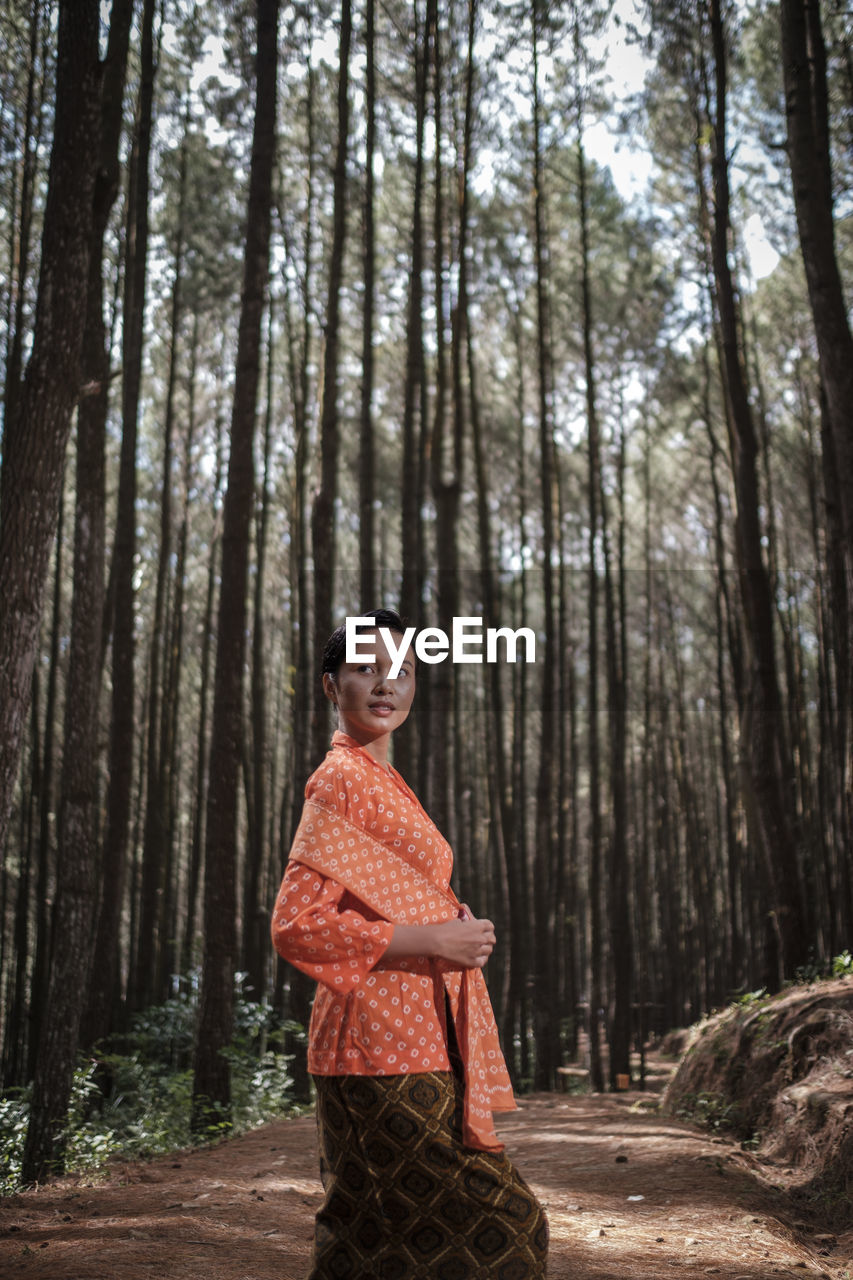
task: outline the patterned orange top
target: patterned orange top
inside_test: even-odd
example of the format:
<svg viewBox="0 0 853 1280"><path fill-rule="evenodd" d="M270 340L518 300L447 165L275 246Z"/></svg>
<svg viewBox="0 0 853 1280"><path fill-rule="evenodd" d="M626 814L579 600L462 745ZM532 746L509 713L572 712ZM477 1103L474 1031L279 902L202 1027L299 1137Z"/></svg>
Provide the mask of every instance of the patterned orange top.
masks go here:
<svg viewBox="0 0 853 1280"><path fill-rule="evenodd" d="M452 851L397 771L388 772L351 737L337 731L325 760L308 781L303 811L273 915L272 936L277 952L320 983L310 1019L308 1069L318 1075L364 1074L379 1075L450 1069L444 1025L446 990L466 1075L464 1134L468 1145L494 1150L502 1149L492 1124L492 1111L516 1108L481 970L445 970L441 962L424 956L382 960L396 923L425 924L456 918L460 907L451 889Z"/></svg>

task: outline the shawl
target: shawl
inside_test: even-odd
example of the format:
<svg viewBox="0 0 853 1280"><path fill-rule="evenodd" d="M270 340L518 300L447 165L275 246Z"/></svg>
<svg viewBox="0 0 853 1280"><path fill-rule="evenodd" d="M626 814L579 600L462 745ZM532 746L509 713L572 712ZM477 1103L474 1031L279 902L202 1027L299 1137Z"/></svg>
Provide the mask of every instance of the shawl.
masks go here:
<svg viewBox="0 0 853 1280"><path fill-rule="evenodd" d="M349 892L384 919L395 924L423 925L448 921L460 916L460 903L451 889L443 887L408 860L404 852L389 848L322 801L306 799L289 857L344 886ZM481 969L451 970L439 964L448 994L464 1072L463 1138L467 1145L484 1150L499 1151L504 1149L494 1130L492 1112L517 1109L498 1037L498 1031Z"/></svg>

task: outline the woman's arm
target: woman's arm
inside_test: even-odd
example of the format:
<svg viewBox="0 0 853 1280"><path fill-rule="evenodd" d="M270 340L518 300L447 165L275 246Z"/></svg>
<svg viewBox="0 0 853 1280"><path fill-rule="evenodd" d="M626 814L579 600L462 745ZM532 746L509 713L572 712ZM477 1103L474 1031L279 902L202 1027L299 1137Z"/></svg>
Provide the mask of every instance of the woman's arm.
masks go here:
<svg viewBox="0 0 853 1280"><path fill-rule="evenodd" d="M344 887L298 863L289 862L276 901L272 919L272 941L279 954L311 977L337 990L349 990L361 984L369 971L382 956L393 933L394 926L385 920L369 920L353 909L341 910L341 903L345 892Z"/></svg>
<svg viewBox="0 0 853 1280"><path fill-rule="evenodd" d="M474 919L468 918L427 925L395 925L391 941L383 955L383 961L413 956L428 956L440 959L457 968L482 968L488 960L496 941L494 927L491 921Z"/></svg>

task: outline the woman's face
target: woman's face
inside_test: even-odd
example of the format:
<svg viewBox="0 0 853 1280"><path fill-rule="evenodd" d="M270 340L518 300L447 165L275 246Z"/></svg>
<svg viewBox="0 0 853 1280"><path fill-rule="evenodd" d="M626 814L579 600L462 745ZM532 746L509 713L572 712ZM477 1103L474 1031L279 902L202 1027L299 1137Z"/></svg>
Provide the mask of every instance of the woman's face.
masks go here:
<svg viewBox="0 0 853 1280"><path fill-rule="evenodd" d="M324 691L337 708L339 729L365 746L387 736L402 724L408 716L415 691L415 661L413 652L410 646L396 677L391 680L392 657L378 631L372 632L359 632L359 648L374 655L375 662L342 663L335 675L326 672L323 677Z"/></svg>

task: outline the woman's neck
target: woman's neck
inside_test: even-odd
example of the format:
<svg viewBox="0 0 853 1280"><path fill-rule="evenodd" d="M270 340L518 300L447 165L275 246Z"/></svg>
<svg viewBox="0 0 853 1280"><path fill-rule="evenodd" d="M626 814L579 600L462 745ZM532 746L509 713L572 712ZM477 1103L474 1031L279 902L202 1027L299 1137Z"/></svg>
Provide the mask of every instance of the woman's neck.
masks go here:
<svg viewBox="0 0 853 1280"><path fill-rule="evenodd" d="M361 732L354 726L350 726L344 718L339 717L339 730L350 738L381 767L386 771L390 773L390 766L388 760L388 748L392 734L388 733L371 737Z"/></svg>

